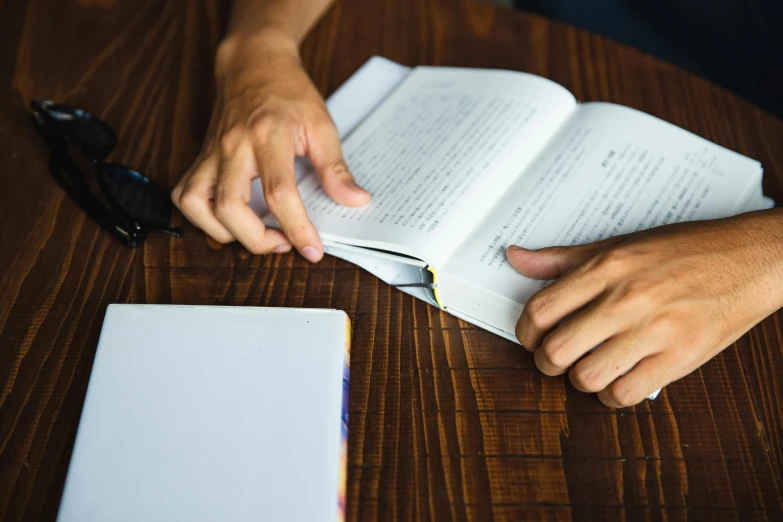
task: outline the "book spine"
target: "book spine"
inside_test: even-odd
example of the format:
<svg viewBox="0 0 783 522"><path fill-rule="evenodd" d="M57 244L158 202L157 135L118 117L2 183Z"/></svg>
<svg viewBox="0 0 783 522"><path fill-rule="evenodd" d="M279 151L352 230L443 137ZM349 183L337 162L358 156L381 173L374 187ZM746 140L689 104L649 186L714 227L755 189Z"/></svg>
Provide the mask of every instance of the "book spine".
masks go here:
<svg viewBox="0 0 783 522"><path fill-rule="evenodd" d="M348 422L349 400L350 364L350 350L352 329L350 319L346 315L346 325L344 355L343 386L342 395L341 430L340 469L340 475L338 483L338 505L337 522L344 522L346 518L347 473L348 447Z"/></svg>

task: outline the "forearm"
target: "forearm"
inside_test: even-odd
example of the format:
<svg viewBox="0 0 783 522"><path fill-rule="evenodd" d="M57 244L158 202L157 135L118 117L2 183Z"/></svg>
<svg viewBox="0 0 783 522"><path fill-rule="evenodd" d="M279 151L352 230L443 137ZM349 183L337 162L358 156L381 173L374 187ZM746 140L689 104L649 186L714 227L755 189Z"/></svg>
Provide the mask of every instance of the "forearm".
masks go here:
<svg viewBox="0 0 783 522"><path fill-rule="evenodd" d="M744 234L751 239L750 243L753 247L746 252L743 260L739 260L738 265L735 269L747 269L762 282L758 298L760 304L764 303L768 311L783 307L783 209L776 208L768 210L750 213L737 217L745 222Z"/></svg>
<svg viewBox="0 0 783 522"><path fill-rule="evenodd" d="M334 0L236 0L233 6L229 28L217 51L215 70L217 79L231 79L235 87L242 89L242 80L248 80L252 83L258 75L269 75L280 69L299 65L299 45L310 29Z"/></svg>
<svg viewBox="0 0 783 522"><path fill-rule="evenodd" d="M331 4L334 0L235 0L231 15L227 38L253 39L261 35L273 35L278 37L290 39L298 45L315 23Z"/></svg>

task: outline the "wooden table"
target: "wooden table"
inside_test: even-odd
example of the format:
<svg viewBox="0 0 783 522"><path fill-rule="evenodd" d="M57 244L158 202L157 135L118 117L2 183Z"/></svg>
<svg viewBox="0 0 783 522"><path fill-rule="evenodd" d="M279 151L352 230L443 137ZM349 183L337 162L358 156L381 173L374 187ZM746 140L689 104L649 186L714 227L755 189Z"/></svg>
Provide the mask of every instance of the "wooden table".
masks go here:
<svg viewBox="0 0 783 522"><path fill-rule="evenodd" d="M154 235L141 249L127 250L86 217L49 176L45 149L30 124L24 108L31 98L51 98L93 110L117 127L121 143L113 159L133 165L171 187L196 155L210 115L212 56L226 20L226 2L186 0L0 1L0 474L0 519L30 521L55 517L105 308L115 302L266 306L331 307L347 310L354 323L350 407L349 508L350 520L666 520L670 519L783 520L783 314L773 315L700 370L667 388L659 399L625 411L612 411L560 378L543 378L526 351L396 291L362 270L330 257L314 267L295 255L253 257L234 245L214 251L192 227L181 241ZM308 38L302 51L305 65L324 94L330 93L370 56L378 54L403 63L510 68L546 76L566 86L581 100L608 100L644 110L765 163L767 192L783 202L783 123L712 84L627 47L546 19L483 4L443 0L345 0L336 5Z"/></svg>

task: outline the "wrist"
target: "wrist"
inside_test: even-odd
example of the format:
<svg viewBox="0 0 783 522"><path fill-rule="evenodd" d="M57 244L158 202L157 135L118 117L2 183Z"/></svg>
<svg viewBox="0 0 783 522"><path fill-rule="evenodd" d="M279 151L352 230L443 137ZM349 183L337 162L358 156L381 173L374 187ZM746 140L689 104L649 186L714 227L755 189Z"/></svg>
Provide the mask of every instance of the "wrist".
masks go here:
<svg viewBox="0 0 783 522"><path fill-rule="evenodd" d="M775 208L768 211L770 215L769 217L770 229L770 239L772 247L771 256L772 256L778 283L776 290L778 308L783 308L783 209L779 208Z"/></svg>
<svg viewBox="0 0 783 522"><path fill-rule="evenodd" d="M783 209L776 208L768 210L749 213L739 217L744 220L743 234L752 247L743 255L742 265L753 271L755 276L763 282L763 288L759 288L758 300L772 307L770 312L783 307Z"/></svg>
<svg viewBox="0 0 783 522"><path fill-rule="evenodd" d="M284 61L290 61L299 65L300 61L297 41L294 37L274 28L265 28L251 33L233 33L226 36L220 43L216 52L215 65L215 73L218 78L237 70L245 68L250 64L255 67L263 66L264 63Z"/></svg>

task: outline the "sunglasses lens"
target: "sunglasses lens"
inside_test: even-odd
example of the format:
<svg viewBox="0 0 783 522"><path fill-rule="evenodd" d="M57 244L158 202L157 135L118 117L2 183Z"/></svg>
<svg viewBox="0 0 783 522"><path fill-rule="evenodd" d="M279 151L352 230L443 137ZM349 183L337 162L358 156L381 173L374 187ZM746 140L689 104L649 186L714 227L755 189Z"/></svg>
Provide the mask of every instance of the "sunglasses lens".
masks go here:
<svg viewBox="0 0 783 522"><path fill-rule="evenodd" d="M104 164L101 170L101 175L107 187L123 210L141 224L158 228L168 227L171 216L171 209L168 195L151 182L148 178L136 171L116 164Z"/></svg>
<svg viewBox="0 0 783 522"><path fill-rule="evenodd" d="M116 144L116 136L109 126L99 119L84 111L79 109L49 102L34 102L34 109L45 111L49 118L54 121L60 132L80 148L96 159L103 159L112 151Z"/></svg>
<svg viewBox="0 0 783 522"><path fill-rule="evenodd" d="M99 152L100 157L105 157L114 147L116 143L115 137L107 127L100 122L92 119L75 119L64 123L64 128L72 140L76 142L86 149Z"/></svg>

